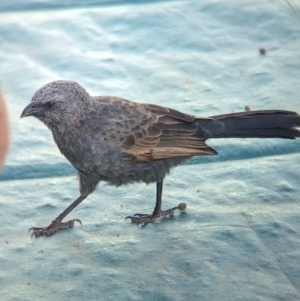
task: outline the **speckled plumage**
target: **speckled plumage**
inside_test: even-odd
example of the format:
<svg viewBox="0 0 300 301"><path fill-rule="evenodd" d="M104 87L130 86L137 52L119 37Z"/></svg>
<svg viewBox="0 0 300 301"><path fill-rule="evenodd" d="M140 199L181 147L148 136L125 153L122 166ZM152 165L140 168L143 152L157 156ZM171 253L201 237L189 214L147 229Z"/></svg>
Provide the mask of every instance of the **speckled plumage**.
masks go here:
<svg viewBox="0 0 300 301"><path fill-rule="evenodd" d="M62 228L61 220L89 194L95 190L99 181L104 181L117 186L129 183L140 182L148 183L153 182L159 183L158 188L161 197L163 179L169 172L171 168L186 161L189 157L203 155L216 155L216 151L206 145L205 140L209 138L244 137L272 137L291 138L300 137L300 132L294 127L300 125L300 116L293 112L276 110L270 111L254 111L215 116L205 118L182 113L172 109L156 105L132 102L121 98L110 96L91 97L77 82L60 80L46 84L35 93L30 104L23 110L22 117L33 115L39 119L51 130L54 139L61 152L78 171L81 197L56 219L46 228L33 228L35 236L49 235ZM152 221L156 215L161 216L160 201L157 200L156 208L150 218L142 219L131 217L136 222ZM59 224L61 228L53 230ZM55 226L50 227L56 221ZM66 223L70 227L74 225Z"/></svg>
<svg viewBox="0 0 300 301"><path fill-rule="evenodd" d="M189 155L189 151L195 154L207 154L214 153L204 143L204 132L200 132L203 137L195 145L203 148L199 150L192 146L189 150L185 140L178 146L187 148L187 155L174 157L170 151L164 154L165 147L159 147L163 135L167 137L178 134L182 136L188 131L193 135L197 127L191 123L189 129L185 124L184 118L193 122L193 116L177 112L172 110L174 117L165 115L170 112L165 108L154 105L135 103L121 98L109 96L92 97L80 86L75 82L57 81L46 85L36 92L32 99L37 105L43 106L51 102L52 108L48 107L46 112L37 117L51 130L56 143L61 152L79 172L81 193L89 193L93 191L98 182L102 180L116 186L129 183L142 181L147 183L162 181L165 175L169 172L170 168L184 162ZM171 133L166 133L169 127L179 127ZM159 158L153 160L154 155ZM176 119L177 115L181 119Z"/></svg>

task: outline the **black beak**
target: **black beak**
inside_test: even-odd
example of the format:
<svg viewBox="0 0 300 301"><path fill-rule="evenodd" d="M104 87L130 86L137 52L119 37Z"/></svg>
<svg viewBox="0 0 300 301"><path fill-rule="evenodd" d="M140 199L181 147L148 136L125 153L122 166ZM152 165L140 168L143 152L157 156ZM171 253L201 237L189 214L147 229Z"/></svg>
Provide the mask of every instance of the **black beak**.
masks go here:
<svg viewBox="0 0 300 301"><path fill-rule="evenodd" d="M23 111L20 117L21 118L29 116L37 116L41 115L41 112L42 108L38 107L34 101L33 101L29 103L30 104L26 106Z"/></svg>

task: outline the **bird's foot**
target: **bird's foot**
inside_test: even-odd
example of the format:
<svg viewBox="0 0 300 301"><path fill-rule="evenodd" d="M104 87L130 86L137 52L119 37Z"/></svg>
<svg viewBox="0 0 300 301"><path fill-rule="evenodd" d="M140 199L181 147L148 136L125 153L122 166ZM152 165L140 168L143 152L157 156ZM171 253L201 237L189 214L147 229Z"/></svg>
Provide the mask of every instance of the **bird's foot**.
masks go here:
<svg viewBox="0 0 300 301"><path fill-rule="evenodd" d="M78 219L74 219L67 222L61 222L61 220L57 218L52 221L52 222L49 226L41 228L37 227L33 227L29 229L29 231L33 230L32 231L31 237L36 236L34 237L45 236L49 236L53 234L62 229L71 228L73 228L76 221L80 223L82 225L81 221Z"/></svg>
<svg viewBox="0 0 300 301"><path fill-rule="evenodd" d="M174 210L179 209L180 211L184 211L185 210L187 206L186 203L181 203L176 207L174 207L170 209L166 210L162 210L158 212L159 213L154 212L151 214L142 214L138 213L133 215L134 216L127 216L125 219L131 218L131 222L138 224L145 224L153 221L160 217L162 217L175 214L174 213Z"/></svg>

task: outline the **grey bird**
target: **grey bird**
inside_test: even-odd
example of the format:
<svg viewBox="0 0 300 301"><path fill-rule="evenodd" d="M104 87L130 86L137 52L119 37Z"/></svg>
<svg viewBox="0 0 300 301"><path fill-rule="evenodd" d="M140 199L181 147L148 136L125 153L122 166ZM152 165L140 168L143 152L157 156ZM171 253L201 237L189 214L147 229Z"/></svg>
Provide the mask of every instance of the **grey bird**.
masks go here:
<svg viewBox="0 0 300 301"><path fill-rule="evenodd" d="M30 103L22 112L21 117L34 116L44 123L51 131L54 139L60 151L78 171L80 195L75 201L46 227L34 227L30 229L35 237L51 235L61 229L73 227L75 221L82 222L78 219L62 222L65 217L95 189L100 181L104 181L116 186L138 182L150 183L155 181L157 188L155 208L151 214L137 214L126 217L136 224L152 222L159 217L171 214L177 209L182 210L186 209L186 204L182 203L175 207L168 210L161 210L163 181L165 177L173 167L183 163L193 156L216 155L216 151L205 143L206 139L219 138L282 138L293 139L300 136L300 132L297 128L300 124L300 116L295 112L279 110L248 111L208 117L200 117L183 113L173 109L153 104L139 103L112 96L90 96L88 92L76 82L63 80L57 80L44 85L34 94Z"/></svg>

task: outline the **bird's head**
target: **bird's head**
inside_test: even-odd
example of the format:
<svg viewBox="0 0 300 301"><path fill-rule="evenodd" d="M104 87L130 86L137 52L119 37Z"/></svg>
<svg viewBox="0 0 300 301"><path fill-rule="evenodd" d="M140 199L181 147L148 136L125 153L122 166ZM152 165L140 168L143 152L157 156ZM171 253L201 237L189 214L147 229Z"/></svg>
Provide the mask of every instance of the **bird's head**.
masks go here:
<svg viewBox="0 0 300 301"><path fill-rule="evenodd" d="M77 82L62 80L56 80L45 85L35 92L30 103L24 109L20 117L34 116L40 120L46 125L51 128L56 125L67 119L72 120L77 117L79 112L90 102L90 96L83 87L81 87Z"/></svg>

